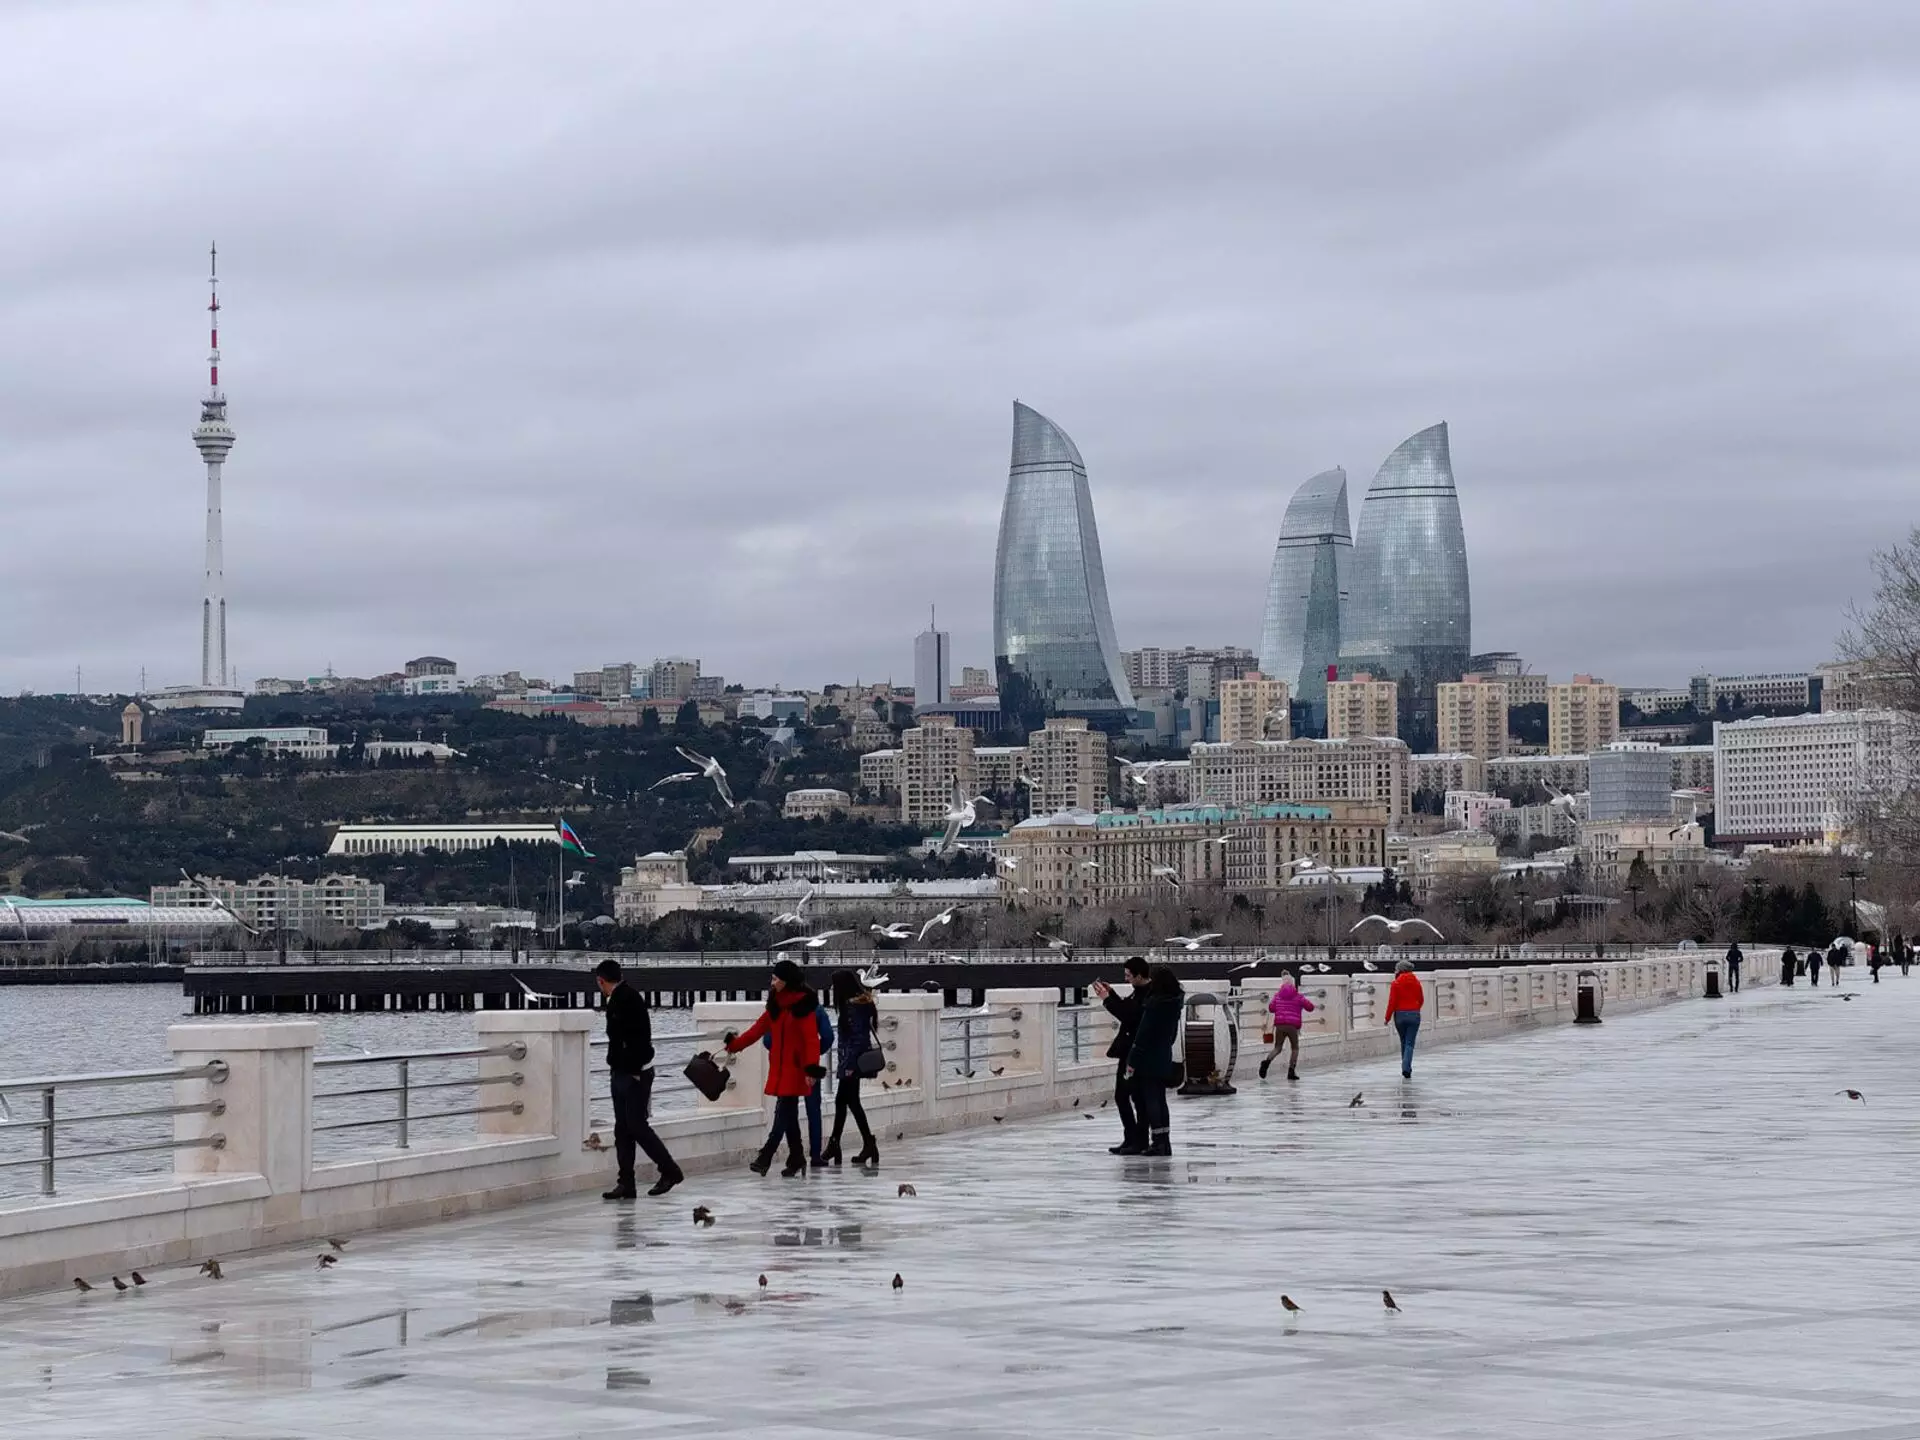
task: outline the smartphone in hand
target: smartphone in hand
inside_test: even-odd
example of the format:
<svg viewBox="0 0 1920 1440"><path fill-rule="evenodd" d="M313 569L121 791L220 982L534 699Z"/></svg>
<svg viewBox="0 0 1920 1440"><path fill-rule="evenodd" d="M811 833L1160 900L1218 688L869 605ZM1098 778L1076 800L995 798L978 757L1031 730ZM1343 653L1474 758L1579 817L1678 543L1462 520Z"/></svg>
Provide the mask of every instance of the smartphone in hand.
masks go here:
<svg viewBox="0 0 1920 1440"><path fill-rule="evenodd" d="M1090 988L1091 993L1097 998L1104 1000L1111 994L1111 989L1105 981L1095 980Z"/></svg>

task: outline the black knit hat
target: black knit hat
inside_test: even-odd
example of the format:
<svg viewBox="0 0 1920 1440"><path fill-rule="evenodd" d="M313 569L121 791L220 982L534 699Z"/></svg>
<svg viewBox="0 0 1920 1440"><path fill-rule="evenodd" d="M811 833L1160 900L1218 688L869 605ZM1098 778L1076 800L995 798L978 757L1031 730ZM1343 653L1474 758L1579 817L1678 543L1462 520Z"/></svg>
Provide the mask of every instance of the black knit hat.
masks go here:
<svg viewBox="0 0 1920 1440"><path fill-rule="evenodd" d="M796 962L789 958L783 958L775 963L772 969L772 973L790 987L805 987L806 978L803 970Z"/></svg>

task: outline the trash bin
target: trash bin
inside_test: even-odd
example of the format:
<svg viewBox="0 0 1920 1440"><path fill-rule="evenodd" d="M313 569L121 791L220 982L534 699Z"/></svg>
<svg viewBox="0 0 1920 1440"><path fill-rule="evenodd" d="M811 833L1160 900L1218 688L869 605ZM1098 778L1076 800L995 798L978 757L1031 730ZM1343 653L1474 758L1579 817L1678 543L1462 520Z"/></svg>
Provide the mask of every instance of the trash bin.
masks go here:
<svg viewBox="0 0 1920 1440"><path fill-rule="evenodd" d="M1704 981L1704 998L1723 998L1721 984L1720 960L1711 959L1706 962Z"/></svg>
<svg viewBox="0 0 1920 1440"><path fill-rule="evenodd" d="M1599 971L1588 969L1579 971L1576 978L1576 1012L1574 1024L1601 1024L1602 994L1601 979Z"/></svg>

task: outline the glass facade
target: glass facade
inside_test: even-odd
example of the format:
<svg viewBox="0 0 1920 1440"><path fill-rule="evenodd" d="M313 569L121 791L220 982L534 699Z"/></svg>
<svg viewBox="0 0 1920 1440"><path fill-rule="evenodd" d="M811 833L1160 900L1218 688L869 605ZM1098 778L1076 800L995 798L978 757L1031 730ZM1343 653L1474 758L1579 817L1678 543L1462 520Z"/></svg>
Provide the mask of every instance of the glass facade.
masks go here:
<svg viewBox="0 0 1920 1440"><path fill-rule="evenodd" d="M1340 665L1343 676L1364 671L1399 682L1400 734L1418 752L1432 750L1436 739L1435 692L1438 683L1460 680L1470 656L1470 600L1466 551L1445 422L1415 434L1392 452L1375 476L1361 508L1354 546L1349 603L1344 617Z"/></svg>
<svg viewBox="0 0 1920 1440"><path fill-rule="evenodd" d="M1103 728L1125 726L1134 701L1119 658L1086 470L1072 439L1044 416L1016 400L1011 465L998 539L994 599L996 673L1002 712L1031 730L1051 713L1082 715Z"/></svg>
<svg viewBox="0 0 1920 1440"><path fill-rule="evenodd" d="M1259 656L1261 671L1270 678L1286 681L1308 732L1324 732L1327 668L1338 662L1352 548L1345 470L1336 467L1312 477L1299 487L1288 504L1272 562Z"/></svg>

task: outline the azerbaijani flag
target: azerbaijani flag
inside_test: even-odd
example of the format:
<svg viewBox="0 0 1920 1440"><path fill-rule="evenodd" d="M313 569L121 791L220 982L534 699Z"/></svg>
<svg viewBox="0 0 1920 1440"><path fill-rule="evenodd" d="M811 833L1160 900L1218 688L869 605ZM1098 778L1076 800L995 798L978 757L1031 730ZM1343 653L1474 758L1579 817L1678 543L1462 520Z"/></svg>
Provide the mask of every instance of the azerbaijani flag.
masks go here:
<svg viewBox="0 0 1920 1440"><path fill-rule="evenodd" d="M585 858L594 858L593 852L588 851L566 819L560 819L558 825L563 852L569 851Z"/></svg>

